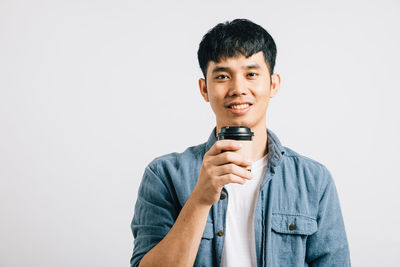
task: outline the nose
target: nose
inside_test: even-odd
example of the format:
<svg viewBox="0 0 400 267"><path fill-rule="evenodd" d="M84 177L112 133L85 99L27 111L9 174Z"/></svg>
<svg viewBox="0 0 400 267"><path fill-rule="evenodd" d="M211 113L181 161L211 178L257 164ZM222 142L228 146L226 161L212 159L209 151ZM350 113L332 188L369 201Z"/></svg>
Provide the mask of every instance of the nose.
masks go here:
<svg viewBox="0 0 400 267"><path fill-rule="evenodd" d="M229 96L236 96L247 95L248 91L247 87L246 80L238 75L237 76L233 78L231 84L229 94Z"/></svg>

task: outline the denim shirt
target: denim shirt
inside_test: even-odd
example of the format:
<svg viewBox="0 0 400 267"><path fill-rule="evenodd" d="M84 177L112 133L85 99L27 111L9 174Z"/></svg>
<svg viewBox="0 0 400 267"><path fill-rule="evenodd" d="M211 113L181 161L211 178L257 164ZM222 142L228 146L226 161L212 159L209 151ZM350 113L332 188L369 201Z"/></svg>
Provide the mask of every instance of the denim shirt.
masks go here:
<svg viewBox="0 0 400 267"><path fill-rule="evenodd" d="M330 173L324 165L297 153L289 148L282 146L276 135L267 128L268 163L265 175L261 184L255 212L254 222L257 262L257 266L276 267L307 266L338 266L343 267L350 266L349 249L339 201L334 182ZM185 203L188 199L197 181L204 155L217 140L214 129L207 142L199 145L187 148L183 153L172 153L154 159L146 168L139 189L131 226L134 238L134 248L130 266L137 266L144 255L159 242L163 239L173 225ZM229 195L224 187L221 192L228 197L222 197L210 210L195 261L194 266L220 266L224 242L225 220Z"/></svg>

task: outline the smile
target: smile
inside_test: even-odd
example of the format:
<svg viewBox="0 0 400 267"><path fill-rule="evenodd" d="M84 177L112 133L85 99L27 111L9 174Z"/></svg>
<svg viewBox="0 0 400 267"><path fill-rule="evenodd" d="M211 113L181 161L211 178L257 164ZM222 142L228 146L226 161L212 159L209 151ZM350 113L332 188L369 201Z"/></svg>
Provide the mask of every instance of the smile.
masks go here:
<svg viewBox="0 0 400 267"><path fill-rule="evenodd" d="M238 105L231 105L230 108L237 109L242 109L246 108L250 106L249 104L242 104Z"/></svg>
<svg viewBox="0 0 400 267"><path fill-rule="evenodd" d="M241 114L247 112L250 108L251 105L249 104L233 104L235 105L230 105L228 108L230 111L236 114Z"/></svg>

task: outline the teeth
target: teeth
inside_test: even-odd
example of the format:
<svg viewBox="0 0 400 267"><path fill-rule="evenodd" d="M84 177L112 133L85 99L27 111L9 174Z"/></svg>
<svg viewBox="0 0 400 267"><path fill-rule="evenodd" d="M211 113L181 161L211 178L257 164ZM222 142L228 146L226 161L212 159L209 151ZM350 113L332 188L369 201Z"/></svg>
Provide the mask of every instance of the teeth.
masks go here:
<svg viewBox="0 0 400 267"><path fill-rule="evenodd" d="M231 105L231 108L236 109L243 109L249 107L249 104L241 104L239 105Z"/></svg>

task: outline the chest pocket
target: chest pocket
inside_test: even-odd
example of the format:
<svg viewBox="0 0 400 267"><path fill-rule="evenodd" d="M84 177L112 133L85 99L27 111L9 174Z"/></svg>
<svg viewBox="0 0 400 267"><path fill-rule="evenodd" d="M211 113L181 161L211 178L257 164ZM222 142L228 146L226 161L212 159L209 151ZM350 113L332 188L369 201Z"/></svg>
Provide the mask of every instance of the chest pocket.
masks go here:
<svg viewBox="0 0 400 267"><path fill-rule="evenodd" d="M276 232L276 233L285 234L309 235L310 235L316 232L318 228L316 219L308 217L301 215L279 214L272 214L272 230Z"/></svg>
<svg viewBox="0 0 400 267"><path fill-rule="evenodd" d="M302 215L292 214L282 214L276 213L272 215L271 227L272 229L271 239L272 237L273 262L274 262L273 266L304 266L306 249L307 237L318 231L318 227L316 219Z"/></svg>

